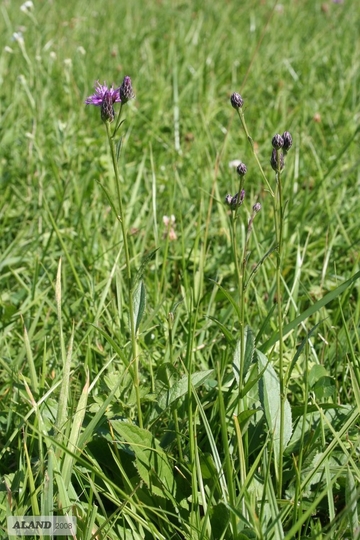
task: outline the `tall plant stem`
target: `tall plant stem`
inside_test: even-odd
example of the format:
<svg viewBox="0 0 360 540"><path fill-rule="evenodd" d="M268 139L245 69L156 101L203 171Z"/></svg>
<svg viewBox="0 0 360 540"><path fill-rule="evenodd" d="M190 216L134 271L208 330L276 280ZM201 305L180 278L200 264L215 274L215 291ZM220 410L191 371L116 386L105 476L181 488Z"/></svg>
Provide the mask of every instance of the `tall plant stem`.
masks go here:
<svg viewBox="0 0 360 540"><path fill-rule="evenodd" d="M231 220L231 236L233 255L237 280L237 285L239 296L239 314L240 336L240 355L239 378L239 394L238 413L242 412L243 409L240 397L241 391L243 386L244 368L245 344L244 345L245 328L245 300L244 296L245 290L244 284L245 274L245 262L246 252L243 250L241 262L240 263L238 250L237 227L238 210L239 210L241 194L244 184L244 178L242 175L240 179L238 195L238 203L234 211L232 211Z"/></svg>
<svg viewBox="0 0 360 540"><path fill-rule="evenodd" d="M258 157L255 150L253 140L250 135L246 124L244 114L241 108L237 109L239 116L240 120L246 135L251 147L253 155L256 161L262 176L272 197L274 197L274 193L266 176L264 172Z"/></svg>
<svg viewBox="0 0 360 540"><path fill-rule="evenodd" d="M285 396L285 390L283 368L283 331L282 308L282 295L281 276L282 262L283 240L283 198L281 178L281 172L280 153L278 149L277 152L276 191L274 201L274 212L276 239L278 248L276 264L276 285L277 297L279 340L279 369L280 391L280 434L279 449L278 472L278 496L280 499L282 492L283 464L283 454L284 418Z"/></svg>
<svg viewBox="0 0 360 540"><path fill-rule="evenodd" d="M121 186L116 149L115 142L115 135L120 124L121 112L121 107L113 134L110 133L110 126L108 122L105 122L106 130L111 152L111 155L116 182L117 200L118 211L117 218L120 223L122 232L124 248L125 258L126 275L128 288L129 300L130 335L132 359L134 365L133 374L133 379L136 397L139 427L143 427L140 392L139 377L139 363L137 341L137 334L135 324L133 297L133 288L127 231L126 228L125 217L121 193Z"/></svg>

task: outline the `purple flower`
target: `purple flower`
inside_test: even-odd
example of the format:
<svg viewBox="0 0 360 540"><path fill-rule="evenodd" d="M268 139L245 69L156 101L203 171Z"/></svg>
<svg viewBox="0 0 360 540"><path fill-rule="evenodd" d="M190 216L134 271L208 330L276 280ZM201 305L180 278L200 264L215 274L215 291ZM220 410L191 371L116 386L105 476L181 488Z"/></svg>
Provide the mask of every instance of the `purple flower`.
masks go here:
<svg viewBox="0 0 360 540"><path fill-rule="evenodd" d="M115 104L113 103L121 102L119 88L114 89L112 85L109 89L106 84L102 85L96 80L95 87L95 93L87 98L85 101L85 104L88 104L102 107L104 102L105 102L108 107L110 103Z"/></svg>

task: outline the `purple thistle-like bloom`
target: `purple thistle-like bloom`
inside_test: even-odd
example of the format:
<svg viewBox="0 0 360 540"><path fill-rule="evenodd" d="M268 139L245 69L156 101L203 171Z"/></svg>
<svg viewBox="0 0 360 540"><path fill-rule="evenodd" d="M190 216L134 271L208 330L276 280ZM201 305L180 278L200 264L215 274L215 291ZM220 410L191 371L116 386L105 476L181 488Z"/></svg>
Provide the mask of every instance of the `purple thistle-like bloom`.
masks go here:
<svg viewBox="0 0 360 540"><path fill-rule="evenodd" d="M93 105L103 107L105 101L105 107L111 103L113 105L114 103L121 102L119 88L114 89L112 85L109 89L106 84L102 85L96 80L95 87L95 93L87 98L85 101L85 104Z"/></svg>

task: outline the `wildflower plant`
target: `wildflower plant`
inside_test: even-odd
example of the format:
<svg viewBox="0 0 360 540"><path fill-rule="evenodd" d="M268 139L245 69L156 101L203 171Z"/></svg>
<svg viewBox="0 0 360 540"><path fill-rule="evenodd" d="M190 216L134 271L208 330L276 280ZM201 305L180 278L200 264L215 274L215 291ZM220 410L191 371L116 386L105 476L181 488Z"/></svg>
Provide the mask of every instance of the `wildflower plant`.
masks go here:
<svg viewBox="0 0 360 540"><path fill-rule="evenodd" d="M132 374L136 397L136 402L139 426L143 426L139 382L139 360L137 334L139 323L145 304L145 294L142 282L136 284L133 277L125 214L122 196L122 189L118 164L121 143L121 139L117 145L115 138L122 123L122 116L123 106L131 99L135 97L132 86L131 77L125 76L121 85L117 88L109 87L105 84L95 83L95 92L85 100L85 104L100 107L101 119L105 125L107 138L110 149L116 187L117 199L115 204L105 186L101 186L104 191L119 222L121 227L125 260L126 277L128 290L128 301L130 328L131 354L129 360L129 366L133 366L130 370ZM115 104L120 104L118 112L115 111ZM111 131L111 125L114 121L115 127Z"/></svg>
<svg viewBox="0 0 360 540"><path fill-rule="evenodd" d="M255 350L263 383L269 374L276 381L278 392L270 391L267 402L263 390L261 399L267 420L269 431L272 431L274 460L279 497L282 493L283 473L283 452L291 436L291 416L290 407L286 397L283 355L283 336L282 283L281 279L282 267L284 209L282 181L282 175L285 165L285 157L292 145L292 135L286 130L283 135L277 134L272 138L272 149L270 163L275 173L275 186L271 186L256 154L253 142L247 127L243 110L244 100L238 93L233 93L230 99L232 107L237 111L242 125L261 173L270 194L274 210L275 246L272 251L276 252L276 287L277 309L277 323L279 330L279 374L278 378L268 360L260 350ZM252 347L248 337L252 335L251 329L246 330L244 313L246 286L245 276L247 260L248 241L252 230L254 218L261 208L260 203L255 203L252 208L252 213L248 223L247 231L241 257L238 256L238 243L236 231L237 212L245 196L244 188L244 175L248 169L241 163L237 169L240 179L239 192L233 197L227 195L225 201L232 209L231 234L233 253L239 293L239 306L238 310L240 329L240 334L237 349L238 353L238 373L239 395L238 410L240 417L247 414L247 401L244 389L249 362L246 360L247 350Z"/></svg>

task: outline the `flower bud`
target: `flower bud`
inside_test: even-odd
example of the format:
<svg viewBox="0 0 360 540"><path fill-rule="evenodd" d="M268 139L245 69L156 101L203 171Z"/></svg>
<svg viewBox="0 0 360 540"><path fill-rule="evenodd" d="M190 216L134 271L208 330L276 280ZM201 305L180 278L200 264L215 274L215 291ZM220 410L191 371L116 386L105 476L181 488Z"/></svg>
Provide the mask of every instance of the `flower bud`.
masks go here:
<svg viewBox="0 0 360 540"><path fill-rule="evenodd" d="M237 208L236 207L241 205L245 197L245 190L242 190L240 194L240 199L239 197L239 193L235 194L237 195L231 196L230 194L226 195L225 199L225 203L233 209Z"/></svg>
<svg viewBox="0 0 360 540"><path fill-rule="evenodd" d="M241 190L240 194L240 198L238 192L233 198L232 196L231 205L233 207L240 206L242 203L245 197L245 190Z"/></svg>
<svg viewBox="0 0 360 540"><path fill-rule="evenodd" d="M246 174L247 170L247 168L245 164L244 163L240 163L237 167L236 170L239 175L240 176L244 176Z"/></svg>
<svg viewBox="0 0 360 540"><path fill-rule="evenodd" d="M272 145L274 149L279 149L283 147L284 145L284 140L282 136L278 134L276 134L272 139Z"/></svg>
<svg viewBox="0 0 360 540"><path fill-rule="evenodd" d="M259 212L261 209L261 205L258 201L257 203L255 203L253 207L253 211L255 214Z"/></svg>
<svg viewBox="0 0 360 540"><path fill-rule="evenodd" d="M129 100L134 98L135 96L134 92L133 92L131 79L129 76L125 76L122 84L119 89L120 98L122 103L124 104L128 102Z"/></svg>
<svg viewBox="0 0 360 540"><path fill-rule="evenodd" d="M242 108L243 104L243 100L240 94L239 94L235 92L235 93L232 94L230 99L232 107L236 109Z"/></svg>
<svg viewBox="0 0 360 540"><path fill-rule="evenodd" d="M282 136L284 143L283 148L286 153L291 147L293 142L291 134L287 131L285 131Z"/></svg>
<svg viewBox="0 0 360 540"><path fill-rule="evenodd" d="M101 107L101 118L104 122L108 122L111 123L114 119L115 118L115 114L113 104L113 98L110 92L105 92L105 93L102 100Z"/></svg>
<svg viewBox="0 0 360 540"><path fill-rule="evenodd" d="M270 163L273 170L277 172L278 171L277 158L277 150L275 149L273 149L271 158ZM280 167L279 166L281 172L282 171L284 167L284 157L282 153L280 152L279 151Z"/></svg>

